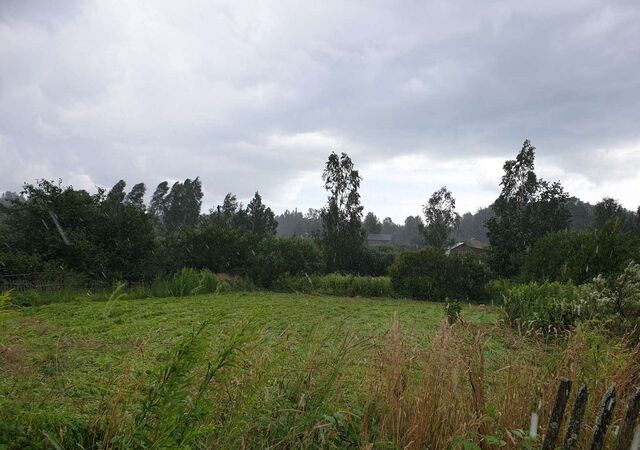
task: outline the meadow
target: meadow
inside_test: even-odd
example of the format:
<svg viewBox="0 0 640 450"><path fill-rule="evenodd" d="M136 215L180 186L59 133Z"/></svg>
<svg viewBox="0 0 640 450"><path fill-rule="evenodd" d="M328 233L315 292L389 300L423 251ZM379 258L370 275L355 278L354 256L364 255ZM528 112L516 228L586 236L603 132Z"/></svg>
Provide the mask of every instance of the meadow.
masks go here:
<svg viewBox="0 0 640 450"><path fill-rule="evenodd" d="M608 339L584 326L557 338L520 334L503 324L499 309L481 305L464 305L460 320L449 325L443 304L401 299L333 297L265 292L232 292L179 298L113 299L106 301L79 300L33 307L5 306L0 313L0 448L463 448L534 447L540 443L528 434L531 411L539 412L542 435L559 376L568 376L577 384L585 381L596 399L615 381L623 398L640 382L639 355L622 341ZM587 407L585 441L597 407L596 400Z"/></svg>

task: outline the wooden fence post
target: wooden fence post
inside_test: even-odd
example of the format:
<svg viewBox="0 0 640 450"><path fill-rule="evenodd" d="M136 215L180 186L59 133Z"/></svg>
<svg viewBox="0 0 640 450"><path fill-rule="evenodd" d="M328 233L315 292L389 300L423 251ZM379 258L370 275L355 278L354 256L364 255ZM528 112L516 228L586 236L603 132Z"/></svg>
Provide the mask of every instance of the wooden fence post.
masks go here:
<svg viewBox="0 0 640 450"><path fill-rule="evenodd" d="M591 450L601 450L603 446L607 430L611 420L616 402L615 385L614 383L603 396L596 420L591 446Z"/></svg>
<svg viewBox="0 0 640 450"><path fill-rule="evenodd" d="M562 422L571 387L571 381L566 378L560 378L560 380L552 412L550 416L548 425L542 445L542 450L553 450L558 437Z"/></svg>
<svg viewBox="0 0 640 450"><path fill-rule="evenodd" d="M619 431L616 447L616 450L628 450L630 449L635 427L640 410L640 387L638 387L629 399L627 408L623 422Z"/></svg>
<svg viewBox="0 0 640 450"><path fill-rule="evenodd" d="M564 446L564 450L575 450L578 441L582 426L582 422L584 415L589 395L587 385L583 383L577 394L565 438Z"/></svg>

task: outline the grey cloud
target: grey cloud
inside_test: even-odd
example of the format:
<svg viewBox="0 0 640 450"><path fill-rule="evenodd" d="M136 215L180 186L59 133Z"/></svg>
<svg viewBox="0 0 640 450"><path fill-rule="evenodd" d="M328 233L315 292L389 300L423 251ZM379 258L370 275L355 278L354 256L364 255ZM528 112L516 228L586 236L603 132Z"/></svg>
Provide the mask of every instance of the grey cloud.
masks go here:
<svg viewBox="0 0 640 450"><path fill-rule="evenodd" d="M513 156L526 136L539 148L539 160L563 173L578 175L602 186L604 196L611 176L629 179L640 176L631 166L639 160L628 152L613 159L608 152L640 145L640 27L640 5L633 1L531 1L527 2L407 1L389 3L380 1L304 3L294 2L94 2L5 1L0 8L0 152L0 188L16 189L22 181L42 177L83 178L107 186L122 178L154 184L163 179L201 175L210 204L230 190L247 197L257 188L284 205L285 190L299 190L295 201L305 205L321 197L319 175L329 150L347 150L362 166L407 154L422 154L436 161ZM311 171L317 171L317 190L291 184ZM422 205L424 193L407 192L404 202ZM401 191L401 185L381 185L370 191ZM477 188L487 191L486 176Z"/></svg>

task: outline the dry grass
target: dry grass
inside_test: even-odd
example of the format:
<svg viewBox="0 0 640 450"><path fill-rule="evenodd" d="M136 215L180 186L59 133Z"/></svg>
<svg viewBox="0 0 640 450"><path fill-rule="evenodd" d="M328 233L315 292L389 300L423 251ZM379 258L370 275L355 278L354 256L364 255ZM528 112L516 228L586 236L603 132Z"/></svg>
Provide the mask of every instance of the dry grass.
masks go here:
<svg viewBox="0 0 640 450"><path fill-rule="evenodd" d="M369 393L363 424L363 441L377 445L406 449L439 449L456 448L466 441L482 448L520 448L526 440L535 448L544 434L559 378L566 377L573 380L571 406L580 383L587 382L592 396L585 417L585 425L580 448L587 447L600 399L610 384L615 383L622 403L640 383L640 348L626 358L625 362L604 360L587 340L591 337L578 329L561 342L551 344L526 338L520 343L539 348L533 354L556 351L559 357L542 365L537 361L523 358L496 369L487 369L485 359L488 338L464 322L450 326L444 319L432 344L423 351L406 347L399 322L395 316L391 322L384 348L380 351L376 366L368 376ZM539 440L533 441L527 436L532 411L540 414ZM615 413L614 426L622 419L623 409L620 405Z"/></svg>

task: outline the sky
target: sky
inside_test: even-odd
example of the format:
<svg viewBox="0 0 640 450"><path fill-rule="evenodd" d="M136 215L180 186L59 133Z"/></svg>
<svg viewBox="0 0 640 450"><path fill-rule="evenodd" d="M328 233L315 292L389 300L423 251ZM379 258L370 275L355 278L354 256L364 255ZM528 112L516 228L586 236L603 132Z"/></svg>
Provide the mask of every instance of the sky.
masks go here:
<svg viewBox="0 0 640 450"><path fill-rule="evenodd" d="M569 193L591 203L609 195L635 211L640 201L640 1L512 0L494 1L456 0L336 1L242 0L222 1L0 0L0 190L19 190L23 183L46 177L92 191L124 179L130 186L142 180L151 192L160 181L200 177L204 183L204 211L220 202L228 191L246 202L257 189L273 210L321 208L326 199L320 175L330 151L349 153L362 177L361 195L366 210L402 223L407 215L417 215L432 192L445 184L453 193L460 213L489 205L497 197L504 160L514 158L526 137L536 146L536 170L544 179L560 180Z"/></svg>

